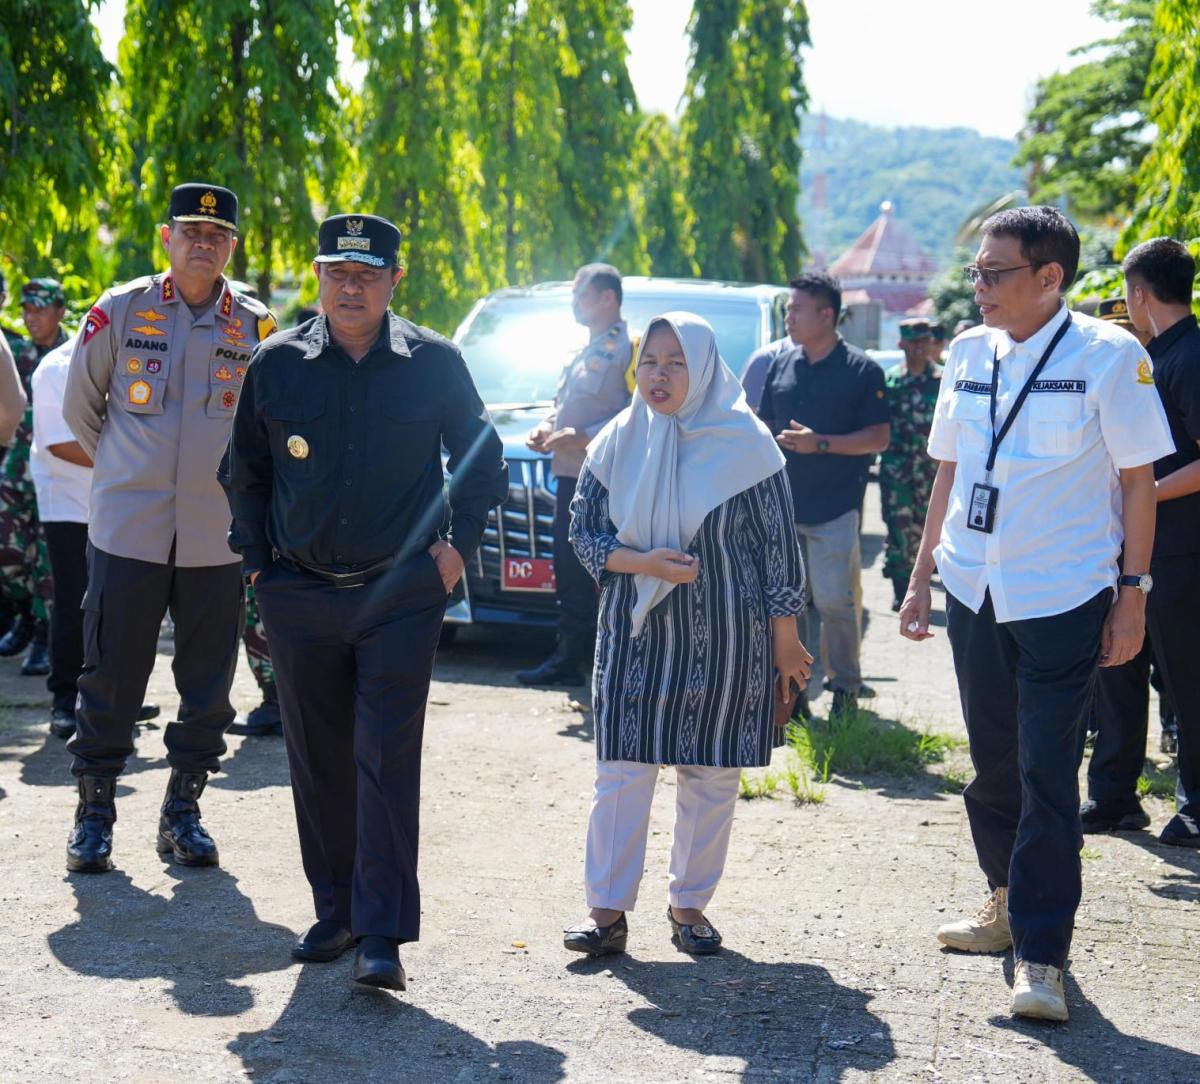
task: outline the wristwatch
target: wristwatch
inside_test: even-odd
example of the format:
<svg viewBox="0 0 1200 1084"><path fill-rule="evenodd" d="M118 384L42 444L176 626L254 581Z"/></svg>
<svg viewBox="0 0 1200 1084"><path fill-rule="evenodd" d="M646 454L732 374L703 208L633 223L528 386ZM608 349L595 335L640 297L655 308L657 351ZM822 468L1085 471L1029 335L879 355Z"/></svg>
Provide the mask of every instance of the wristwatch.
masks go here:
<svg viewBox="0 0 1200 1084"><path fill-rule="evenodd" d="M826 438L822 438L817 441L816 449L818 453L828 453L830 446L830 441Z"/></svg>
<svg viewBox="0 0 1200 1084"><path fill-rule="evenodd" d="M1119 585L1123 587L1133 587L1141 591L1144 595L1148 595L1152 589L1153 585L1153 581L1149 572L1136 575L1122 575L1119 579Z"/></svg>

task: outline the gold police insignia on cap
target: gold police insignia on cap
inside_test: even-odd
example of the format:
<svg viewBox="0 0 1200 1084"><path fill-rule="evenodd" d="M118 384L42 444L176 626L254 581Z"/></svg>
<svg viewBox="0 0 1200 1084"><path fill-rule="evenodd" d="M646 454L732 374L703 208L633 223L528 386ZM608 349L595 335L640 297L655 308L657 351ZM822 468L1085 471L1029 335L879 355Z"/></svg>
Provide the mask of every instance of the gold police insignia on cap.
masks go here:
<svg viewBox="0 0 1200 1084"><path fill-rule="evenodd" d="M346 230L349 235L354 236L361 236L364 224L362 219L351 218L346 221Z"/></svg>
<svg viewBox="0 0 1200 1084"><path fill-rule="evenodd" d="M292 457L298 459L304 459L308 457L310 453L310 449L307 441L301 435L291 435L287 441L287 450Z"/></svg>
<svg viewBox="0 0 1200 1084"><path fill-rule="evenodd" d="M215 210L217 206L217 198L213 192L209 191L200 196L200 202L202 213L215 214Z"/></svg>

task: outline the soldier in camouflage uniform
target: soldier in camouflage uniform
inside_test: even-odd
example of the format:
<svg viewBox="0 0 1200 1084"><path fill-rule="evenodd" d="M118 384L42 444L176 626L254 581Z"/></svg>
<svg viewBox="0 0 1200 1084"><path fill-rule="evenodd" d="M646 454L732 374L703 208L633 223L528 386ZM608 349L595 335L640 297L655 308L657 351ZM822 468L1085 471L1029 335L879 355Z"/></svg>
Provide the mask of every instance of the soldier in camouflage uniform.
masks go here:
<svg viewBox="0 0 1200 1084"><path fill-rule="evenodd" d="M30 402L28 408L0 468L0 591L16 612L18 618L0 642L0 656L13 656L30 646L20 673L27 675L49 674L47 606L53 594L48 556L37 515L36 495L29 465L32 436L32 373L45 355L67 340L61 325L65 312L65 297L60 283L47 277L28 281L21 289L22 312L30 337L13 348L16 364Z"/></svg>
<svg viewBox="0 0 1200 1084"><path fill-rule="evenodd" d="M894 593L893 612L901 608L917 552L938 463L927 455L927 440L939 392L942 369L935 361L945 340L940 328L924 319L910 319L900 324L900 345L906 360L885 373L891 413L891 443L881 456L879 473L882 510L887 532L883 568L884 577L892 580Z"/></svg>

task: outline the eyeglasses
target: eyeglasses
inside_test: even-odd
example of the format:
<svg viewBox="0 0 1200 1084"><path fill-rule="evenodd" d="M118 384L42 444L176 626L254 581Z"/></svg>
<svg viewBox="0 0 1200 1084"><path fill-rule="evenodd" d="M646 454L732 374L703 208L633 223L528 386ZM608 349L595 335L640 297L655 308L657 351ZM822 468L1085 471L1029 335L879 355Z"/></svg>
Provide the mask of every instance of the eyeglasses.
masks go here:
<svg viewBox="0 0 1200 1084"><path fill-rule="evenodd" d="M1001 276L1013 271L1041 266L1037 263L1026 263L1028 264L1005 268L982 268L975 264L970 264L963 267L963 271L972 285L980 283L989 288L995 287L999 282Z"/></svg>

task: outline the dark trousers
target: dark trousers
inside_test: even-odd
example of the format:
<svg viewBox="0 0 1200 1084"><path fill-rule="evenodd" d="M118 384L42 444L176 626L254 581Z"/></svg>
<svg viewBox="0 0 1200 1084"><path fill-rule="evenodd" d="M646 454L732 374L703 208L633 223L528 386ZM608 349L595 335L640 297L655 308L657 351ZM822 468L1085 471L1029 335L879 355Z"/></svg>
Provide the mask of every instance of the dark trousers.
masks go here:
<svg viewBox="0 0 1200 1084"><path fill-rule="evenodd" d="M344 588L277 562L256 579L255 590L268 639L284 727L303 867L312 889L317 918L335 920L359 938L373 934L404 942L419 938L420 900L417 875L421 752L426 701L447 597L433 558L422 552L362 587Z"/></svg>
<svg viewBox="0 0 1200 1084"><path fill-rule="evenodd" d="M1087 775L1089 797L1099 802L1136 802L1136 785L1144 766L1148 728L1149 684L1152 655L1151 639L1148 634L1137 657L1120 666L1099 669L1092 715L1096 735Z"/></svg>
<svg viewBox="0 0 1200 1084"><path fill-rule="evenodd" d="M1081 893L1079 798L1077 776L1082 757L1085 729L1095 685L1102 625L1111 605L1112 592L1107 589L1079 607L1060 615L998 624L989 593L977 615L947 592L947 624L976 777L963 792L979 863L992 887L1007 887L1015 959L1064 967Z"/></svg>
<svg viewBox="0 0 1200 1084"><path fill-rule="evenodd" d="M1196 645L1197 616L1200 612L1200 553L1156 558L1150 563L1154 586L1147 600L1147 624L1154 644L1155 656L1167 695L1175 712L1178 728L1178 766L1177 807L1195 817L1200 817L1200 665Z"/></svg>
<svg viewBox="0 0 1200 1084"><path fill-rule="evenodd" d="M87 526L84 522L42 522L52 575L53 591L49 641L51 671L46 683L53 698L53 708L62 711L74 711L77 697L77 682L83 666L83 616L81 607L87 583Z"/></svg>
<svg viewBox="0 0 1200 1084"><path fill-rule="evenodd" d="M558 635L560 648L573 662L589 662L593 653L598 615L598 594L595 582L580 562L569 540L570 507L578 482L574 478L558 476L554 528L554 566L558 615Z"/></svg>
<svg viewBox="0 0 1200 1084"><path fill-rule="evenodd" d="M229 699L237 659L243 609L240 564L178 568L172 556L165 565L111 555L88 544L88 585L83 604L84 666L77 683L76 734L67 747L75 755L72 770L77 775L119 776L133 750L134 725L155 662L160 625L168 609L175 625L173 673L181 701L178 719L167 724L164 737L169 765L184 772L215 772L226 749L222 734L236 715Z"/></svg>

